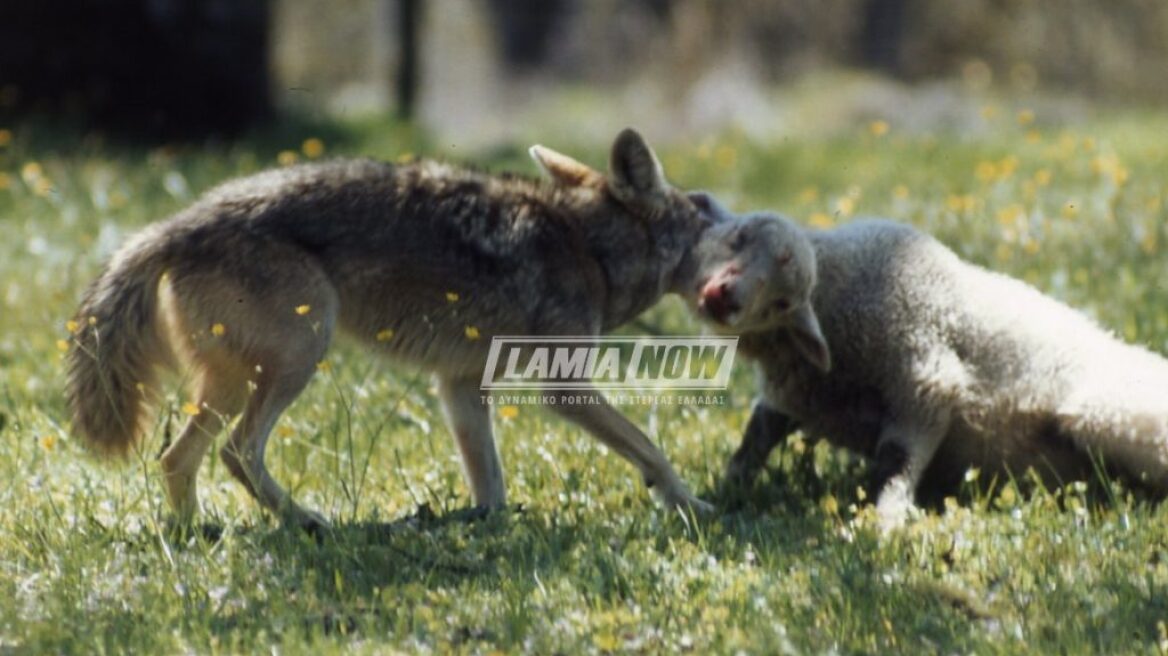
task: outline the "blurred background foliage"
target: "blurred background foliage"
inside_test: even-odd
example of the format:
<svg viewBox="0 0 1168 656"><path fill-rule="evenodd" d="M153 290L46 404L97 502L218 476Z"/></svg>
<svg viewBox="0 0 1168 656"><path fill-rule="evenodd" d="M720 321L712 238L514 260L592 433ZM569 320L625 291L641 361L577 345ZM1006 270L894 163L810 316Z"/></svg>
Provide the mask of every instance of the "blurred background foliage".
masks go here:
<svg viewBox="0 0 1168 656"><path fill-rule="evenodd" d="M800 128L798 116L772 90L808 80L823 71L866 71L872 74L828 77L838 112L897 113L908 126L964 128L961 95L991 91L1139 104L1163 104L1168 96L1168 6L1163 0L968 0L957 2L900 0L45 0L0 3L0 121L11 122L19 116L62 116L88 126L150 140L235 134L289 113L327 120L396 113L411 116L437 133L470 144L505 140L541 117L582 137L607 134L618 117L652 117L657 136L715 132L729 127L767 135ZM806 112L830 126L833 114L816 105Z"/></svg>

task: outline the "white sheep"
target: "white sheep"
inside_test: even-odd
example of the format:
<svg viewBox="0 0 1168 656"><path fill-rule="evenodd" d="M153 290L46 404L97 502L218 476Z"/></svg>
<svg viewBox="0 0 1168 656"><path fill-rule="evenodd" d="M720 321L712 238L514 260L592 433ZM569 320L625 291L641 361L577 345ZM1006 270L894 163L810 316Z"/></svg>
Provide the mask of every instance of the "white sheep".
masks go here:
<svg viewBox="0 0 1168 656"><path fill-rule="evenodd" d="M963 261L937 240L909 226L885 220L861 220L830 230L806 229L776 214L733 215L707 201L707 211L724 219L708 230L692 257L688 300L695 312L718 332L741 334L740 351L756 362L761 394L741 446L728 467L728 475L747 482L761 469L770 450L796 427L873 458L876 508L883 527L899 524L913 504L918 485L954 487L969 468L978 467L985 475L1017 475L1032 467L1047 482L1062 483L1092 475L1098 462L1161 493L1168 492L1168 360L1143 348L1124 343L1084 315L1044 295L1022 282Z"/></svg>

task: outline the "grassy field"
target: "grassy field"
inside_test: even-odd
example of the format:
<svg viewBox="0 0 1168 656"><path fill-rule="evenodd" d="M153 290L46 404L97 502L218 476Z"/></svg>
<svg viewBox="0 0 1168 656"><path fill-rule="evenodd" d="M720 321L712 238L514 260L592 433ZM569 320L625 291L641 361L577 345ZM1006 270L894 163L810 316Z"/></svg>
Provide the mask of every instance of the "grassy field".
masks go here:
<svg viewBox="0 0 1168 656"><path fill-rule="evenodd" d="M231 176L322 154L452 153L405 129L368 126L282 129L234 144L145 150L43 127L0 126L0 653L203 653L562 652L1112 653L1168 651L1168 509L1132 496L1116 483L1104 485L1111 502L1093 504L1081 486L1023 495L1012 485L973 479L966 494L888 538L880 538L860 496L863 464L804 436L794 436L756 487L731 499L717 495L721 468L739 437L751 396L750 372L740 365L725 408L626 407L663 447L689 484L724 510L718 519L694 525L655 506L630 467L578 430L527 407L496 417L511 499L523 509L466 522L457 512L469 503L454 449L424 377L371 360L341 341L314 383L282 419L268 452L274 473L303 501L335 519L337 527L317 540L265 518L218 462L203 470L205 519L223 530L219 541L169 533L155 456L164 434L182 420L183 392L174 389L143 452L120 467L97 462L70 436L62 400L62 352L69 336L65 326L81 290L111 251L135 229L182 206L203 189ZM986 109L982 136L910 135L877 120L833 137L756 144L732 133L661 149L666 171L678 185L711 189L739 208L771 206L817 226L845 222L857 214L885 214L928 229L969 259L1018 276L1092 314L1126 338L1168 353L1168 115L1124 112L1064 126L1004 104ZM669 300L643 319L662 331L691 335L696 329L677 302ZM517 146L479 158L492 166L533 171ZM572 151L600 164L602 143Z"/></svg>

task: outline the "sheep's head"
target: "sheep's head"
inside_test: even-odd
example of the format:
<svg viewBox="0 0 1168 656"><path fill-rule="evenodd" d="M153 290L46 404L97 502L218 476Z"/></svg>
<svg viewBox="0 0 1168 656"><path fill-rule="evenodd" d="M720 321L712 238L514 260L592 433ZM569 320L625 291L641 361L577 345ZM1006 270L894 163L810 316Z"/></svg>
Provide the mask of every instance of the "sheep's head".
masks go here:
<svg viewBox="0 0 1168 656"><path fill-rule="evenodd" d="M802 355L824 372L830 369L830 354L810 299L816 283L816 259L814 249L801 228L783 217L770 213L732 214L707 198L692 198L711 220L693 250L686 283L678 288L697 316L720 334L741 334L785 329Z"/></svg>

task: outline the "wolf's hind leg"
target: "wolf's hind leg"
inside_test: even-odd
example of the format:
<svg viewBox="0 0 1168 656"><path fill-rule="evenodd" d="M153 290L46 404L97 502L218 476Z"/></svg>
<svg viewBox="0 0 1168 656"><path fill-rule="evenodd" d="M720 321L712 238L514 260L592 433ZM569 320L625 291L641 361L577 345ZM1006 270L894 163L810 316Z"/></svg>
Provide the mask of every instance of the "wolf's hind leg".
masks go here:
<svg viewBox="0 0 1168 656"><path fill-rule="evenodd" d="M263 507L306 529L327 526L327 522L318 514L300 507L272 477L265 464L265 451L268 438L280 415L304 389L314 374L329 345L338 307L335 291L325 280L291 280L298 292L282 291L275 299L279 307L271 309L271 319L265 323L258 322L258 334L253 337L249 352L256 363L251 392L239 421L226 444L220 450L220 456L231 473Z"/></svg>
<svg viewBox="0 0 1168 656"><path fill-rule="evenodd" d="M230 472L264 508L306 529L328 525L323 517L296 504L289 495L272 477L265 464L265 449L270 434L279 416L305 387L313 375L318 356L308 355L300 361L270 362L265 365L241 418L228 441L220 450L220 456Z"/></svg>
<svg viewBox="0 0 1168 656"><path fill-rule="evenodd" d="M460 449L466 478L471 489L475 505L484 508L495 509L505 507L506 497L503 471L493 435L488 406L482 403L477 381L461 379L448 379L438 376L438 393L441 400L448 425Z"/></svg>
<svg viewBox="0 0 1168 656"><path fill-rule="evenodd" d="M185 476L192 473L199 457L209 446L213 430L199 430L213 426L218 431L227 415L243 411L220 455L228 469L266 509L283 513L302 525L322 524L320 517L297 506L271 477L264 464L264 448L277 418L306 386L330 343L339 310L338 293L316 261L294 247L272 242L244 241L237 245L239 251L214 261L183 262L171 269L165 319L180 359L188 361L210 408L200 408L190 429L165 455L167 471L177 472L172 485L176 499L189 505L192 496L184 491Z"/></svg>
<svg viewBox="0 0 1168 656"><path fill-rule="evenodd" d="M204 371L199 380L198 390L195 397L198 414L190 418L179 437L167 448L160 458L168 499L180 522L189 524L198 510L197 479L200 464L215 436L242 409L246 396L246 381L234 367Z"/></svg>

